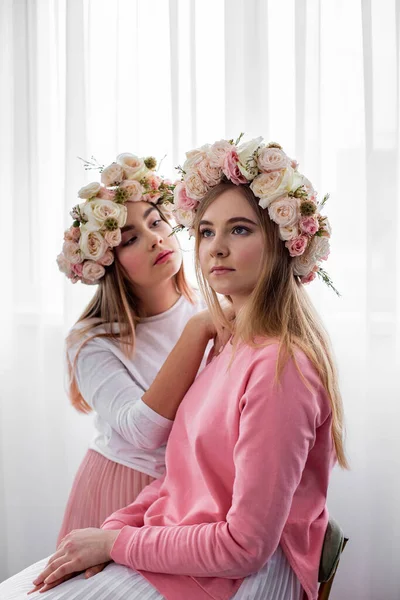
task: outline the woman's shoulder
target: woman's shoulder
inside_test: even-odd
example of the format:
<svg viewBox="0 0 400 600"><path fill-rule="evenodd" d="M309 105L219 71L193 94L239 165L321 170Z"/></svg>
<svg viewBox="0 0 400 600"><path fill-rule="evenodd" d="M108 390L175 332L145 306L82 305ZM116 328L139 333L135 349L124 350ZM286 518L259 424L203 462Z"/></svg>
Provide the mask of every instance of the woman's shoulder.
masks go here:
<svg viewBox="0 0 400 600"><path fill-rule="evenodd" d="M119 330L118 324L105 323L97 319L86 319L75 324L70 330L66 338L66 349L69 354L75 354L80 348L85 349L85 353L89 351L93 351L100 348L104 349L108 347L111 351L117 344L116 340L110 337L109 334L116 334Z"/></svg>
<svg viewBox="0 0 400 600"><path fill-rule="evenodd" d="M316 367L305 350L296 345L287 350L278 338L256 338L254 345L244 345L249 361L253 366L257 365L267 373L274 374L280 372L282 377L286 376L292 379L304 379L311 383L315 387L319 387L321 383Z"/></svg>

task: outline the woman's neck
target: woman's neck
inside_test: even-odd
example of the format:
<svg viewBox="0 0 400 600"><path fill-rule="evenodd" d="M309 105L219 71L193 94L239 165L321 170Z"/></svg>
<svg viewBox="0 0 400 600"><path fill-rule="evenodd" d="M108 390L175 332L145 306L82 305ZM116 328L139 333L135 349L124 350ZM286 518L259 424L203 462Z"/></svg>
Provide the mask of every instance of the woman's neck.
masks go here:
<svg viewBox="0 0 400 600"><path fill-rule="evenodd" d="M176 287L174 280L170 280L162 284L158 285L153 288L148 288L137 293L140 299L144 314L145 317L151 317L162 313L166 311L176 303L180 296L180 294Z"/></svg>

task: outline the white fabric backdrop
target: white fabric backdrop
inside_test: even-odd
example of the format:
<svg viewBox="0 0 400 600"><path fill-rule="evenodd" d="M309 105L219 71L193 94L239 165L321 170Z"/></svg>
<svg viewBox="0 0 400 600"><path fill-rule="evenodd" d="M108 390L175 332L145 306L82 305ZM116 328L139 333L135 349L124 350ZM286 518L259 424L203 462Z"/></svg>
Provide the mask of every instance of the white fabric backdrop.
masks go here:
<svg viewBox="0 0 400 600"><path fill-rule="evenodd" d="M76 158L94 156L107 165L120 152L166 156L161 171L168 173L183 160L184 149L223 137L235 137L241 132L281 142L321 192L332 193L327 207L334 229L332 254L326 267L343 295L339 300L318 281L308 288L332 335L339 364L347 420L350 472L334 471L329 500L330 510L351 537L335 582L332 599L398 600L400 589L395 570L399 548L400 442L398 437L400 352L399 55L400 7L396 0L168 0L2 0L0 4L0 84L1 255L0 454L0 580L52 551L71 482L91 435L91 418L76 414L69 406L64 389L62 339L93 291L67 283L54 264L77 189L92 179ZM191 265L191 253L186 251L185 260Z"/></svg>

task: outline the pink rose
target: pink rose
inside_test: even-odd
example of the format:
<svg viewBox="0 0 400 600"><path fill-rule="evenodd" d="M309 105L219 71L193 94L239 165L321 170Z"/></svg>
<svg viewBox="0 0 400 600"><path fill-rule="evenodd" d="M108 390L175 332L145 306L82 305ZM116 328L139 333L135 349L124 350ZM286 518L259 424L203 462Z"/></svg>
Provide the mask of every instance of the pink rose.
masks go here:
<svg viewBox="0 0 400 600"><path fill-rule="evenodd" d="M293 197L286 196L273 202L268 206L268 210L270 218L281 227L291 227L295 225L299 218L298 200Z"/></svg>
<svg viewBox="0 0 400 600"><path fill-rule="evenodd" d="M107 231L104 236L105 241L109 246L114 247L118 246L121 242L121 229L117 229L113 231Z"/></svg>
<svg viewBox="0 0 400 600"><path fill-rule="evenodd" d="M71 267L71 263L68 261L63 253L62 253L57 256L57 259L56 259L59 270L66 275L70 274Z"/></svg>
<svg viewBox="0 0 400 600"><path fill-rule="evenodd" d="M146 178L147 182L150 186L152 190L158 190L160 185L162 182L163 181L162 178L156 175L152 175Z"/></svg>
<svg viewBox="0 0 400 600"><path fill-rule="evenodd" d="M176 186L174 192L174 206L179 209L185 210L185 211L189 210L193 210L197 207L199 203L198 201L188 197L186 193L186 188L184 182L179 182Z"/></svg>
<svg viewBox="0 0 400 600"><path fill-rule="evenodd" d="M155 191L151 191L143 195L142 198L143 201L148 202L156 203L161 197L161 193Z"/></svg>
<svg viewBox="0 0 400 600"><path fill-rule="evenodd" d="M306 284L310 283L311 282L315 279L316 275L317 274L313 271L312 271L306 276L301 277L301 283Z"/></svg>
<svg viewBox="0 0 400 600"><path fill-rule="evenodd" d="M108 249L102 257L97 261L100 265L105 266L110 266L114 261L114 255L112 251Z"/></svg>
<svg viewBox="0 0 400 600"><path fill-rule="evenodd" d="M105 273L104 267L96 262L90 260L86 260L83 265L82 274L82 278L86 280L89 283L93 283L103 277Z"/></svg>
<svg viewBox="0 0 400 600"><path fill-rule="evenodd" d="M301 217L299 222L300 230L305 234L312 236L319 230L319 224L317 219L313 216L307 216L305 217Z"/></svg>
<svg viewBox="0 0 400 600"><path fill-rule="evenodd" d="M123 181L124 177L124 172L123 167L119 164L114 162L104 169L101 174L101 182L106 186L117 186Z"/></svg>
<svg viewBox="0 0 400 600"><path fill-rule="evenodd" d="M222 167L223 172L229 180L236 185L248 183L248 179L243 175L239 168L238 161L239 163L238 155L236 149L232 148L225 156L224 160L223 169Z"/></svg>
<svg viewBox="0 0 400 600"><path fill-rule="evenodd" d="M103 186L102 186L97 195L97 197L102 199L107 200L113 201L115 198L115 193L113 190L109 190L109 189Z"/></svg>
<svg viewBox="0 0 400 600"><path fill-rule="evenodd" d="M78 243L70 241L66 241L63 245L63 253L67 260L72 264L77 264L82 263L83 259L80 247Z"/></svg>
<svg viewBox="0 0 400 600"><path fill-rule="evenodd" d="M272 147L266 147L261 149L257 157L257 161L258 167L261 171L266 173L269 172L282 170L291 165L291 161L284 151L280 149Z"/></svg>
<svg viewBox="0 0 400 600"><path fill-rule="evenodd" d="M143 200L142 199L143 190L141 185L138 181L134 180L126 180L121 183L120 188L125 190L128 194L127 201L135 202Z"/></svg>
<svg viewBox="0 0 400 600"><path fill-rule="evenodd" d="M198 172L207 185L212 187L216 185L221 182L222 177L223 173L221 168L213 166L210 162L208 158L203 158L196 166Z"/></svg>
<svg viewBox="0 0 400 600"><path fill-rule="evenodd" d="M306 236L301 235L286 242L285 245L288 249L291 257L294 257L302 255L307 247L308 239Z"/></svg>
<svg viewBox="0 0 400 600"><path fill-rule="evenodd" d="M71 270L73 274L80 278L82 277L83 267L83 265L81 264L74 264L71 266Z"/></svg>
<svg viewBox="0 0 400 600"><path fill-rule="evenodd" d="M210 163L213 167L216 167L222 169L224 164L226 154L232 150L232 144L225 140L221 140L214 143L211 147L209 151L208 156Z"/></svg>
<svg viewBox="0 0 400 600"><path fill-rule="evenodd" d="M187 197L193 200L199 201L206 195L209 190L209 188L205 182L197 171L190 171L185 174L184 179Z"/></svg>
<svg viewBox="0 0 400 600"><path fill-rule="evenodd" d="M69 241L78 242L80 238L81 233L80 232L80 228L78 227L71 226L64 234L64 239L65 241Z"/></svg>

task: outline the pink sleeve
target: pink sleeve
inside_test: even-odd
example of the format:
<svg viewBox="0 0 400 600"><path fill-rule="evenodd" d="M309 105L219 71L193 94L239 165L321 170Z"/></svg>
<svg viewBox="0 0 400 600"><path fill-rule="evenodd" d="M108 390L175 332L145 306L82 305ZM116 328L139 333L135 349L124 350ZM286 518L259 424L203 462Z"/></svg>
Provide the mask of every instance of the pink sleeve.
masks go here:
<svg viewBox="0 0 400 600"><path fill-rule="evenodd" d="M142 527L144 522L143 517L149 507L158 497L161 485L164 478L157 479L144 488L137 497L135 501L126 507L115 512L105 520L101 527L102 529L111 530L117 530L126 526L135 527Z"/></svg>
<svg viewBox="0 0 400 600"><path fill-rule="evenodd" d="M198 576L238 578L246 576L260 569L274 552L279 543L290 509L294 493L300 481L308 454L315 441L316 428L321 420L320 409L321 396L306 387L292 361L288 363L281 377L279 387L274 387L275 361L258 361L253 368L246 392L239 403L241 411L239 437L234 449L235 477L232 503L225 521L197 525L158 527L146 526L139 528L123 527L115 542L111 554L114 561L138 570ZM302 371L307 379L318 380L306 362Z"/></svg>

